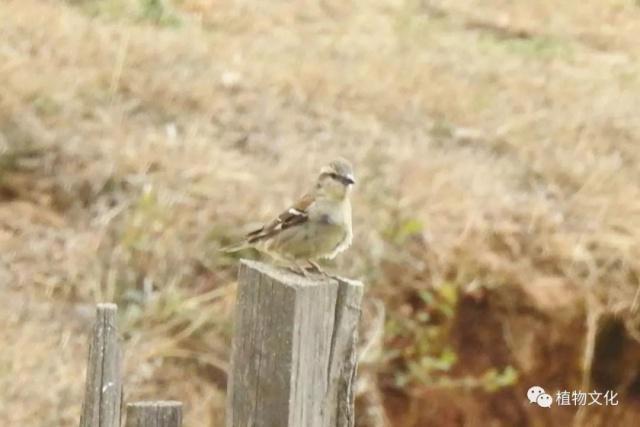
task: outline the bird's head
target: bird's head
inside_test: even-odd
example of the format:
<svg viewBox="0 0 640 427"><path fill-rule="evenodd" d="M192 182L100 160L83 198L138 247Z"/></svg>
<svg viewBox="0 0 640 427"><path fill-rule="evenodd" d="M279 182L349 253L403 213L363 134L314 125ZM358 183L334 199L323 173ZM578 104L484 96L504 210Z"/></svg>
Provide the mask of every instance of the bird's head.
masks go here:
<svg viewBox="0 0 640 427"><path fill-rule="evenodd" d="M338 158L322 168L319 175L317 185L318 194L333 200L342 200L347 197L355 180L351 164L346 159Z"/></svg>

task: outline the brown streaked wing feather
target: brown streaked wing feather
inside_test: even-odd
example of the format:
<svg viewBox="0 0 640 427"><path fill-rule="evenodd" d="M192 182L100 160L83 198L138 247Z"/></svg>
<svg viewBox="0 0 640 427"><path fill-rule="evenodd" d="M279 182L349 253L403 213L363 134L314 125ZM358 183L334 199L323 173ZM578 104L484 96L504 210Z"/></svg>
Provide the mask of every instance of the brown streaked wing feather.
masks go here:
<svg viewBox="0 0 640 427"><path fill-rule="evenodd" d="M313 194L307 194L300 199L288 209L283 212L275 219L266 225L247 234L247 239L249 243L254 243L271 237L286 229L306 222L308 218L307 214L307 210L314 200Z"/></svg>

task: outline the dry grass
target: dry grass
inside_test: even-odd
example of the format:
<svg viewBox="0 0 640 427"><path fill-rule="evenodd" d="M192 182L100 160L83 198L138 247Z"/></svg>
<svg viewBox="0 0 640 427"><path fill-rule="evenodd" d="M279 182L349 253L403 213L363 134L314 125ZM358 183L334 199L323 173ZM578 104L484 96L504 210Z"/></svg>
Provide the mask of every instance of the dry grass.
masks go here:
<svg viewBox="0 0 640 427"><path fill-rule="evenodd" d="M639 334L640 216L640 122L637 114L640 10L632 1L582 2L578 0L525 2L486 1L481 9L461 0L446 2L366 0L288 3L203 0L174 2L100 1L6 1L0 5L0 296L10 310L0 312L0 336L10 350L0 352L0 424L7 425L72 425L79 410L88 304L106 299L119 302L127 341L128 390L137 396L163 395L188 402L187 425L221 425L225 367L233 299L234 259L224 258L216 250L257 221L264 220L305 189L318 165L339 154L352 159L357 168L355 247L334 266L346 275L362 277L370 286L370 295L384 299L394 329L402 318L421 321L411 301L422 291L546 284L594 296L594 304L625 319L631 333ZM414 332L388 330L389 357L396 361L376 368L386 377L405 372L407 361L424 356ZM419 377L410 377L407 389L424 387Z"/></svg>

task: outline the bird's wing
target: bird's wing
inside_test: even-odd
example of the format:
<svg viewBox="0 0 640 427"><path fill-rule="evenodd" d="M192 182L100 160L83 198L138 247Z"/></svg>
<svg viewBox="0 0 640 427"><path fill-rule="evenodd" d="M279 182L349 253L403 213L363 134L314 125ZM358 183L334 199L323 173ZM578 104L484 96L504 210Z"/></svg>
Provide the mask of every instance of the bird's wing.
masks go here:
<svg viewBox="0 0 640 427"><path fill-rule="evenodd" d="M277 218L262 227L247 234L247 243L252 244L272 237L284 230L302 224L308 220L308 210L315 200L313 194L309 193L302 197L288 209L280 214Z"/></svg>

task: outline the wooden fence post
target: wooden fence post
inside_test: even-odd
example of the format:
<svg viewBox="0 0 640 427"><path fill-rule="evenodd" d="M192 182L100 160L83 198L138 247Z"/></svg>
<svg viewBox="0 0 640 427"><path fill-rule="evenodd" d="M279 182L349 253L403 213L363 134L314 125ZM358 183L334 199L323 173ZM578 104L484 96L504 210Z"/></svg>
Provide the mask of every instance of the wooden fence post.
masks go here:
<svg viewBox="0 0 640 427"><path fill-rule="evenodd" d="M116 304L98 304L96 319L90 344L86 378L85 392L80 423L80 427L120 427L120 416L122 392L121 373L121 355L116 322L117 308Z"/></svg>
<svg viewBox="0 0 640 427"><path fill-rule="evenodd" d="M362 283L344 279L315 276L311 279L261 263L243 260L240 268L236 307L232 354L232 365L228 384L227 411L227 427L352 427L354 423L354 392L357 357L356 341L363 289Z"/></svg>
<svg viewBox="0 0 640 427"><path fill-rule="evenodd" d="M144 401L128 404L127 406L125 427L180 427L182 424L182 403L175 401Z"/></svg>

